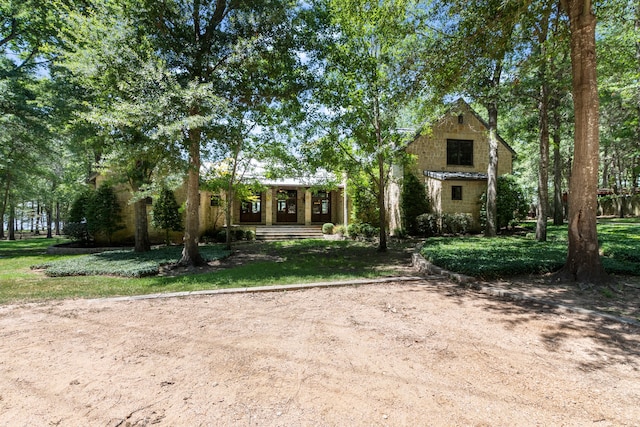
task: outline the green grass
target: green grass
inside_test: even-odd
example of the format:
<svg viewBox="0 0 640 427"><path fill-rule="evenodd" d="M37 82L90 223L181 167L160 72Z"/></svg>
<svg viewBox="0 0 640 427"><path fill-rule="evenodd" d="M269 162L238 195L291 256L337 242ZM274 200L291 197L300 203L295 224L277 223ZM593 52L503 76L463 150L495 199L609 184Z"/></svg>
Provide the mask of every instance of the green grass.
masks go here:
<svg viewBox="0 0 640 427"><path fill-rule="evenodd" d="M445 237L428 239L421 251L425 258L442 268L480 278L491 279L531 273L535 274L556 271L565 264L567 253L567 226L548 226L548 242L536 242L533 229L525 236L501 236L494 239L479 237L449 238ZM640 275L640 222L627 220L623 222L602 221L598 226L598 234L603 265L606 271L613 274Z"/></svg>
<svg viewBox="0 0 640 427"><path fill-rule="evenodd" d="M89 298L113 296L186 291L314 282L395 275L396 271L393 265L388 265L394 253L386 254L377 253L374 245L349 241L334 241L314 240L253 244L262 253L279 256L279 260L250 263L229 269L199 274L194 273L172 277L153 276L136 278L117 277L112 275L93 275L49 277L39 271L34 271L30 267L36 265L70 265L72 269L78 269L91 257L75 256L45 255L45 249L54 242L43 239L32 239L12 242L0 241L0 303L69 298ZM94 258L119 262L123 254L116 255L105 253ZM243 251L243 246L238 246L236 250ZM128 252L133 257L137 256L132 252ZM204 255L207 249L203 247ZM113 266L108 269L113 272Z"/></svg>

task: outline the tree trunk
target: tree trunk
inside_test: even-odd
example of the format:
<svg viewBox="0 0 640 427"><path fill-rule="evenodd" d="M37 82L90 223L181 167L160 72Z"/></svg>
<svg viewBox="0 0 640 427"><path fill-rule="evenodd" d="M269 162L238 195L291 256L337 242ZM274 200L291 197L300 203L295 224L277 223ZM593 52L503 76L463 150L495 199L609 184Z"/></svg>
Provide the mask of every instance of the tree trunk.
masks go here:
<svg viewBox="0 0 640 427"><path fill-rule="evenodd" d="M544 80L546 76L546 65L540 73L542 78L541 93L541 98L539 104L539 125L540 131L539 154L538 195L537 211L536 240L542 242L547 240L548 197L549 142L549 123L548 116L549 96L548 83Z"/></svg>
<svg viewBox="0 0 640 427"><path fill-rule="evenodd" d="M60 235L60 205L59 201L56 201L55 208L55 233L56 235Z"/></svg>
<svg viewBox="0 0 640 427"><path fill-rule="evenodd" d="M563 224L564 214L564 209L562 197L562 160L560 150L560 143L561 139L560 134L560 117L557 112L553 114L553 150L554 184L554 203L553 224L557 226Z"/></svg>
<svg viewBox="0 0 640 427"><path fill-rule="evenodd" d="M495 237L497 233L497 205L498 149L497 126L498 110L496 101L490 101L487 105L488 115L489 137L489 160L487 172L487 186L486 209L486 224L484 232L484 237Z"/></svg>
<svg viewBox="0 0 640 427"><path fill-rule="evenodd" d="M200 147L201 133L200 129L190 129L188 132L189 164L187 180L187 191L186 210L185 231L183 239L184 246L181 259L178 264L194 266L202 265L204 262L199 252L199 210L200 196L199 189L200 167ZM192 112L195 116L198 112Z"/></svg>
<svg viewBox="0 0 640 427"><path fill-rule="evenodd" d="M596 19L593 13L590 0L564 0L563 5L569 17L571 34L572 89L575 114L574 154L569 193L569 211L568 254L566 262L560 274L582 283L592 283L596 284L604 282L608 277L602 265L599 253L596 224L597 216L597 191L599 156L599 105L596 74L596 56L595 37Z"/></svg>
<svg viewBox="0 0 640 427"><path fill-rule="evenodd" d="M385 170L385 156L383 150L383 142L380 116L379 95L376 91L374 99L374 118L373 122L378 150L377 159L377 170L378 168L377 178L373 181L377 181L379 190L378 195L379 225L379 239L378 252L387 252L387 218L385 198L386 175Z"/></svg>
<svg viewBox="0 0 640 427"><path fill-rule="evenodd" d="M15 233L15 207L12 202L9 207L9 213L8 234L8 240L12 241L16 240Z"/></svg>
<svg viewBox="0 0 640 427"><path fill-rule="evenodd" d="M387 252L387 221L385 197L385 185L386 181L385 177L384 156L383 154L378 154L378 178L379 182L378 203L380 226L378 252Z"/></svg>
<svg viewBox="0 0 640 427"><path fill-rule="evenodd" d="M148 227L147 206L146 199L143 198L136 201L134 205L134 221L135 225L134 236L135 243L134 250L136 252L146 252L151 250L151 246L148 231Z"/></svg>
<svg viewBox="0 0 640 427"><path fill-rule="evenodd" d="M47 204L45 208L46 215L47 221L47 231L46 238L50 240L53 236L52 231L53 217L52 219L53 214L53 210L49 203Z"/></svg>

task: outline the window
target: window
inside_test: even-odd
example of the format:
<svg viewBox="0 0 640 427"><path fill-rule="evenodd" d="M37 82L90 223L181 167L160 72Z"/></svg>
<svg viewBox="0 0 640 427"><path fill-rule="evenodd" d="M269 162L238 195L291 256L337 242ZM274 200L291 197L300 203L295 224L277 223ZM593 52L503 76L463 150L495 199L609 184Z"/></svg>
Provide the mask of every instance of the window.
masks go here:
<svg viewBox="0 0 640 427"><path fill-rule="evenodd" d="M462 186L453 186L451 188L452 190L451 195L451 199L454 200L461 200L463 199L462 194Z"/></svg>
<svg viewBox="0 0 640 427"><path fill-rule="evenodd" d="M473 140L465 140L447 139L447 165L454 165L473 166Z"/></svg>
<svg viewBox="0 0 640 427"><path fill-rule="evenodd" d="M220 206L221 200L220 196L218 195L212 195L210 201L210 206L212 207L216 207Z"/></svg>
<svg viewBox="0 0 640 427"><path fill-rule="evenodd" d="M458 117L458 124L464 124L464 116L463 114L459 114Z"/></svg>

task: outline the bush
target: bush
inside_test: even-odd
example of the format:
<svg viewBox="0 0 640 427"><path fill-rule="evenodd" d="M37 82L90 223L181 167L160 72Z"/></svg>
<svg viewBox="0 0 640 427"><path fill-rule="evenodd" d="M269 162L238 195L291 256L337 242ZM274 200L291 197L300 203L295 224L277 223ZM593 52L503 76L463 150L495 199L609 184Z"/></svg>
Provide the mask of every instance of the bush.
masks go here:
<svg viewBox="0 0 640 427"><path fill-rule="evenodd" d="M347 229L344 225L340 224L342 225L337 225L334 230L334 232L335 234L343 236L347 234Z"/></svg>
<svg viewBox="0 0 640 427"><path fill-rule="evenodd" d="M408 235L406 231L404 229L400 228L395 228L394 231L394 235L396 238L403 239L407 237Z"/></svg>
<svg viewBox="0 0 640 427"><path fill-rule="evenodd" d="M233 230L233 235L235 238L235 240L243 240L245 237L246 233L244 229L242 229L238 228L238 229Z"/></svg>
<svg viewBox="0 0 640 427"><path fill-rule="evenodd" d="M497 182L496 206L497 214L497 229L505 228L517 221L524 219L526 217L529 207L524 196L524 192L512 176L499 176ZM484 229L486 225L486 191L481 197L481 213L480 217L481 227Z"/></svg>
<svg viewBox="0 0 640 427"><path fill-rule="evenodd" d="M179 206L176 200L173 192L168 189L163 187L158 198L153 205L152 216L152 223L154 227L161 229L165 231L165 243L169 245L169 231L182 231L183 227L182 222L182 218L180 213Z"/></svg>
<svg viewBox="0 0 640 427"><path fill-rule="evenodd" d="M349 224L347 228L348 235L353 239L356 239L360 234L360 225L358 224Z"/></svg>
<svg viewBox="0 0 640 427"><path fill-rule="evenodd" d="M440 223L440 215L436 213L426 213L428 214L423 214L416 217L416 222L417 232L419 236L426 237L430 237L435 236L441 234Z"/></svg>
<svg viewBox="0 0 640 427"><path fill-rule="evenodd" d="M67 222L62 233L74 241L78 241L86 244L90 242L90 237L87 226L86 222Z"/></svg>
<svg viewBox="0 0 640 427"><path fill-rule="evenodd" d="M334 228L335 228L334 224L330 223L324 223L322 227L322 233L325 234L330 234L328 235L334 234Z"/></svg>
<svg viewBox="0 0 640 427"><path fill-rule="evenodd" d="M366 223L360 225L360 232L363 237L367 239L371 239L375 237L379 234L379 228L375 227L370 224Z"/></svg>
<svg viewBox="0 0 640 427"><path fill-rule="evenodd" d="M472 220L471 215L467 213L457 213L453 214L443 213L441 218L442 226L442 233L453 234L466 234L471 226Z"/></svg>
<svg viewBox="0 0 640 427"><path fill-rule="evenodd" d="M245 239L249 241L251 241L255 240L255 232L252 230L246 230L245 233Z"/></svg>
<svg viewBox="0 0 640 427"><path fill-rule="evenodd" d="M223 229L219 231L218 231L216 235L216 240L221 243L225 243L226 242L227 234L227 229Z"/></svg>
<svg viewBox="0 0 640 427"><path fill-rule="evenodd" d="M424 185L413 173L407 173L404 177L401 195L402 219L402 224L405 230L411 235L415 235L419 233L417 221L417 217L430 211L430 208Z"/></svg>

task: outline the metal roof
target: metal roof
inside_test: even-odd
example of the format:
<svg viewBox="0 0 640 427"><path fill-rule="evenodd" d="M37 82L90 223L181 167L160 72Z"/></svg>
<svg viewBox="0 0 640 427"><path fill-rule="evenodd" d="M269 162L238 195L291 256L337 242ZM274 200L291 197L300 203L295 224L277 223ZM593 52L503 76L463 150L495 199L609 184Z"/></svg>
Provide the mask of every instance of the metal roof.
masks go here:
<svg viewBox="0 0 640 427"><path fill-rule="evenodd" d="M424 176L444 181L445 180L487 180L487 174L478 172L455 172L437 171L433 171L425 170L423 172Z"/></svg>

